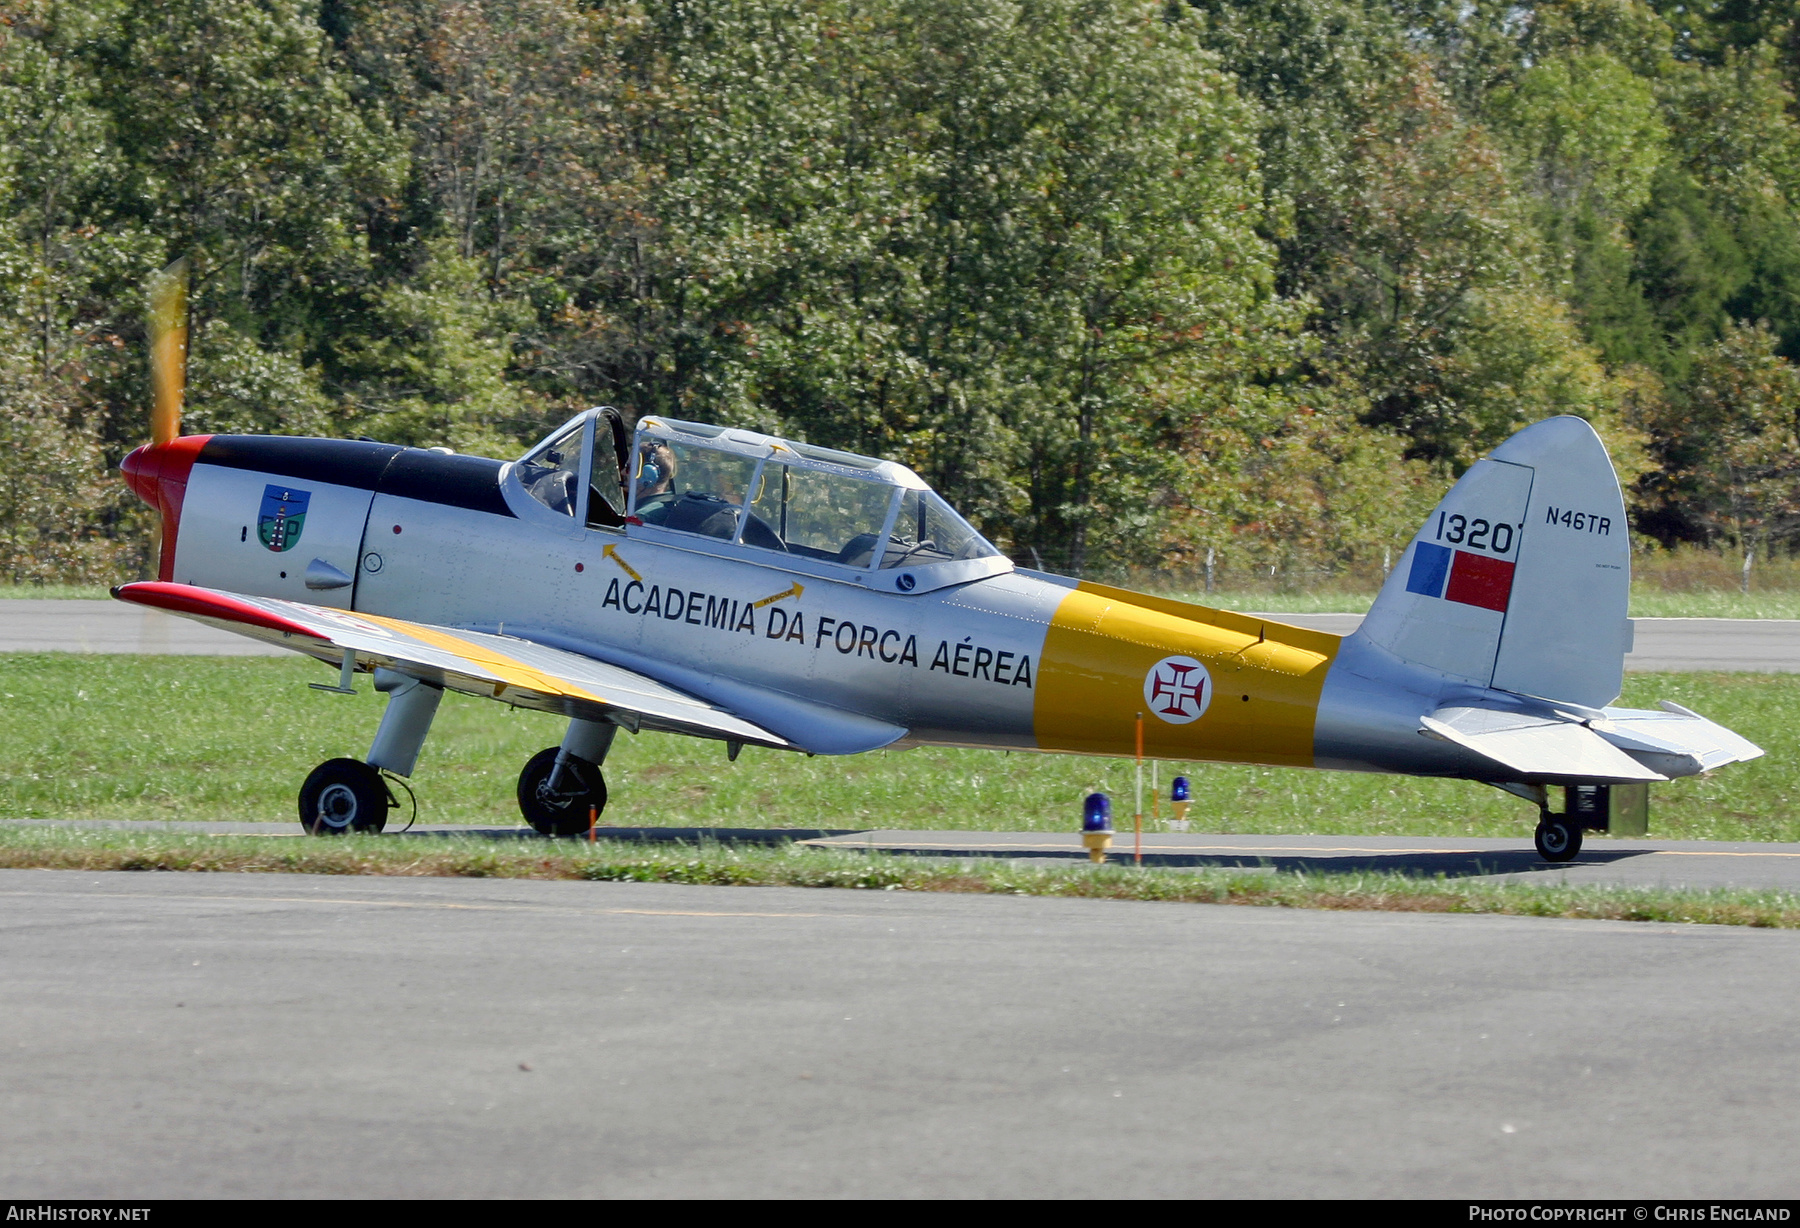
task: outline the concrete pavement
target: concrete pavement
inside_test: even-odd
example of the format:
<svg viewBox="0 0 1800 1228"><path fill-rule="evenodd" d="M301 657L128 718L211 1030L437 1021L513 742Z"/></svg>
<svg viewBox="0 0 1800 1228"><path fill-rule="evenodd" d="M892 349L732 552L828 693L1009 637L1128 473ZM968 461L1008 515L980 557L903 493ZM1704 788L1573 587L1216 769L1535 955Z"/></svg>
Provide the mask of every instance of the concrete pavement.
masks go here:
<svg viewBox="0 0 1800 1228"><path fill-rule="evenodd" d="M1306 1196L1794 1198L1800 1182L1791 1090L1800 1076L1800 934L1734 928L1192 906L985 896L472 880L0 871L6 990L0 997L0 1185L12 1199L143 1197L1302 1197Z"/></svg>
<svg viewBox="0 0 1800 1228"><path fill-rule="evenodd" d="M1142 865L1173 870L1217 868L1260 869L1312 873L1400 873L1425 877L1474 878L1577 885L1588 884L1705 889L1723 887L1800 892L1800 844L1710 842L1611 838L1589 833L1576 860L1556 866L1542 860L1532 845L1531 824L1522 816L1518 838L1474 838L1234 835L1148 832L1142 838ZM998 858L1024 863L1072 862L1087 858L1078 834L891 830L846 834L805 841L816 846L877 850L894 854L960 858ZM1135 846L1127 817L1108 857L1115 864L1132 864Z"/></svg>
<svg viewBox="0 0 1800 1228"><path fill-rule="evenodd" d="M1627 672L1678 672L1701 671L1751 672L1800 672L1800 620L1768 620L1691 618L1635 618L1635 649L1625 657ZM1301 615L1272 613L1269 618L1340 635L1349 635L1359 626L1363 616L1346 614Z"/></svg>
<svg viewBox="0 0 1800 1228"><path fill-rule="evenodd" d="M0 599L0 652L49 651L167 655L282 656L291 654L269 645L184 618L115 600L61 599Z"/></svg>
<svg viewBox="0 0 1800 1228"><path fill-rule="evenodd" d="M1707 889L1724 887L1800 892L1800 844L1616 839L1589 833L1579 858L1556 866L1542 860L1533 848L1529 824L1522 819L1517 838L1220 835L1212 833L1145 832L1141 846L1143 866L1173 871L1224 868L1334 874L1367 872L1552 883ZM649 844L685 843L763 846L790 843L851 851L968 860L994 859L1047 866L1087 860L1076 833L1035 832L603 827L602 839ZM43 827L304 838L298 823L87 820L0 820L0 831ZM542 839L527 827L423 824L403 833L396 825L387 838L425 840L456 836L511 841ZM1128 826L1117 834L1109 859L1113 864L1132 864L1135 845Z"/></svg>

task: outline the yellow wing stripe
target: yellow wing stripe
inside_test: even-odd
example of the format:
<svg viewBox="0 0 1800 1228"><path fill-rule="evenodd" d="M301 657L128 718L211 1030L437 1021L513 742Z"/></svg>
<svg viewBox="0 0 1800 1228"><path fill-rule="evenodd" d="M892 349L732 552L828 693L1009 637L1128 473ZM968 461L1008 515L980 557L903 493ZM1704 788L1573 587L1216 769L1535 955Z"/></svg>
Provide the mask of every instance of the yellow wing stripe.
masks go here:
<svg viewBox="0 0 1800 1228"><path fill-rule="evenodd" d="M598 703L608 703L604 698L482 645L443 631L396 619L358 611L357 617L383 625L435 647L453 653L501 678L506 685L545 694L584 699Z"/></svg>

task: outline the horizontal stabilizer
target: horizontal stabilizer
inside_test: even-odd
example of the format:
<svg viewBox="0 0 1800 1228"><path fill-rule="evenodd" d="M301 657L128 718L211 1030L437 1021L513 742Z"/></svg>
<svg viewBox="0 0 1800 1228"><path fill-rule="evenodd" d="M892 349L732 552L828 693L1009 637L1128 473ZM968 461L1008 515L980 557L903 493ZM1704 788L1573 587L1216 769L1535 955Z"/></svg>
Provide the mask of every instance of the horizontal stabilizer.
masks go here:
<svg viewBox="0 0 1800 1228"><path fill-rule="evenodd" d="M1467 707L1446 707L1420 718L1422 733L1462 747L1508 769L1525 782L1573 781L1596 783L1664 780L1668 777L1645 766L1582 724L1548 717Z"/></svg>
<svg viewBox="0 0 1800 1228"><path fill-rule="evenodd" d="M1662 700L1660 711L1605 708L1603 720L1594 722L1592 727L1612 744L1672 776L1691 775L1729 764L1761 757L1765 751L1743 737L1678 704ZM1672 767L1676 758L1688 760L1692 766L1683 771L1667 771L1656 756L1668 756Z"/></svg>

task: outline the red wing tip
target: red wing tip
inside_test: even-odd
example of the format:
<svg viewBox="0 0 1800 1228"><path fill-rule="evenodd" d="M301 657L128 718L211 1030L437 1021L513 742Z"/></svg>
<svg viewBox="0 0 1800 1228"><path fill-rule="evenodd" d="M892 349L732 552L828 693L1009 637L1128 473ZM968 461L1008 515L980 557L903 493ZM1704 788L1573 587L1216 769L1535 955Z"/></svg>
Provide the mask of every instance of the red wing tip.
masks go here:
<svg viewBox="0 0 1800 1228"><path fill-rule="evenodd" d="M110 591L114 598L144 604L156 604L152 599L160 597L185 598L198 594L212 596L212 590L201 589L194 586L162 581L135 581L112 587Z"/></svg>
<svg viewBox="0 0 1800 1228"><path fill-rule="evenodd" d="M146 581L126 584L112 590L116 598L177 613L215 618L290 634L300 634L311 638L329 640L329 635L294 621L269 613L237 596L188 585L162 581Z"/></svg>

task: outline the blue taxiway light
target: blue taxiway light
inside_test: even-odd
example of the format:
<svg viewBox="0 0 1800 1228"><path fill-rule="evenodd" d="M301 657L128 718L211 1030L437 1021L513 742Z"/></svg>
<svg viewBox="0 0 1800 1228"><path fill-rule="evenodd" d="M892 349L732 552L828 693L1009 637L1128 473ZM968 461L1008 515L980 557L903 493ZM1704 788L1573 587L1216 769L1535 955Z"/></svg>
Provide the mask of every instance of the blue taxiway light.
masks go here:
<svg viewBox="0 0 1800 1228"><path fill-rule="evenodd" d="M1103 793L1094 793L1087 796L1084 802L1083 817L1083 831L1113 831L1110 797Z"/></svg>

